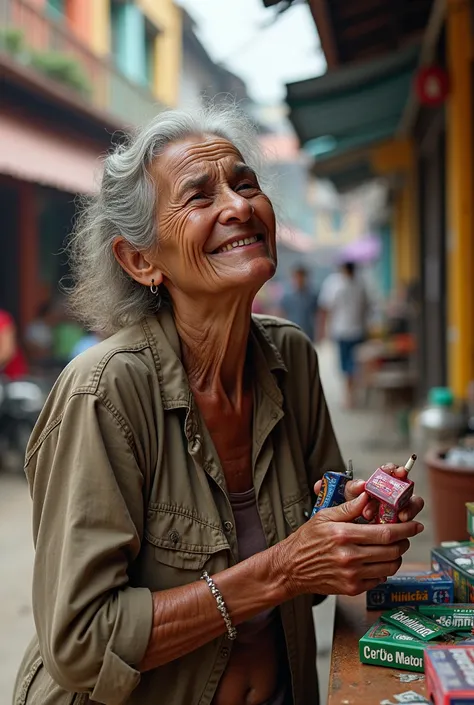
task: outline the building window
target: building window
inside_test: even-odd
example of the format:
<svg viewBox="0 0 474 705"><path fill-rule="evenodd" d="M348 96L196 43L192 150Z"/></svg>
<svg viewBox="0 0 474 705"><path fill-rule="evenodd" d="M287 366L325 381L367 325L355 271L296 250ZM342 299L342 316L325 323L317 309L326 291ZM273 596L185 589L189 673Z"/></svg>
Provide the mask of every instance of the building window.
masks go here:
<svg viewBox="0 0 474 705"><path fill-rule="evenodd" d="M54 19L59 19L59 20L63 19L65 12L65 0L47 0L46 7L48 15Z"/></svg>
<svg viewBox="0 0 474 705"><path fill-rule="evenodd" d="M112 0L110 7L111 45L113 58L118 69L131 80L153 89L155 81L156 38L157 34L157 29L145 16L137 5L116 0Z"/></svg>

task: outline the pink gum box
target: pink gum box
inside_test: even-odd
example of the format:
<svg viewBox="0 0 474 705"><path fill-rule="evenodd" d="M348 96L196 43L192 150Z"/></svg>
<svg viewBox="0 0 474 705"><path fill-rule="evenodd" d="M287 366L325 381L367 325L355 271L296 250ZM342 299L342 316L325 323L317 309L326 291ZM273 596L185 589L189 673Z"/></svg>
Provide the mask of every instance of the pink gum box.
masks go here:
<svg viewBox="0 0 474 705"><path fill-rule="evenodd" d="M372 497L385 504L387 504L394 509L400 509L408 502L412 495L414 490L414 483L410 480L402 480L389 474L378 468L369 479L366 483L365 488L366 492Z"/></svg>

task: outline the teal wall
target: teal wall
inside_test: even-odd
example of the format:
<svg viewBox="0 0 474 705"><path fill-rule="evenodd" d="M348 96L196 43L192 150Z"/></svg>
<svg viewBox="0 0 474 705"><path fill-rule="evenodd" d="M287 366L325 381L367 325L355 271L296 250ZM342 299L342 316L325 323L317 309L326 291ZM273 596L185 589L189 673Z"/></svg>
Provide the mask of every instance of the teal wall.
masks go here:
<svg viewBox="0 0 474 705"><path fill-rule="evenodd" d="M119 70L131 80L146 85L148 72L147 61L147 55L145 43L145 16L134 3L112 3L111 11L112 45L114 57Z"/></svg>

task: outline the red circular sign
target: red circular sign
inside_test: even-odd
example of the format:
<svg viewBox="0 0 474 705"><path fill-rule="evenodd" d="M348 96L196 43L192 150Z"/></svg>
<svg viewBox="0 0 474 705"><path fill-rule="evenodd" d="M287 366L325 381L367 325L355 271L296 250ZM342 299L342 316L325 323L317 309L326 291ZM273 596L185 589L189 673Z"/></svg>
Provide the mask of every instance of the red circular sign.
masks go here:
<svg viewBox="0 0 474 705"><path fill-rule="evenodd" d="M434 106L441 105L447 98L449 91L449 80L447 72L442 68L438 66L431 66L420 69L415 78L415 85L417 96L421 104L425 105Z"/></svg>

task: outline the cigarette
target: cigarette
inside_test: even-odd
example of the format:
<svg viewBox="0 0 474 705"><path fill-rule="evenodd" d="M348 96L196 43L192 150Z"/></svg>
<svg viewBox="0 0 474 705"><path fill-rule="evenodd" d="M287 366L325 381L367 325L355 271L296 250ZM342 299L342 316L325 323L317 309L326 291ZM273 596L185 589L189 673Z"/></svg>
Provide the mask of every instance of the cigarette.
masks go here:
<svg viewBox="0 0 474 705"><path fill-rule="evenodd" d="M346 474L350 480L352 480L354 475L353 470L353 463L351 459L349 459L348 462L348 468Z"/></svg>
<svg viewBox="0 0 474 705"><path fill-rule="evenodd" d="M408 472L410 472L413 467L414 464L417 459L417 455L415 454L413 454L406 463L405 468L408 474Z"/></svg>

